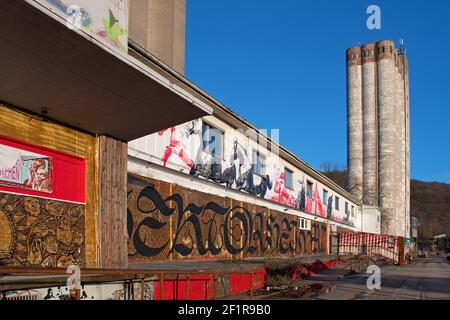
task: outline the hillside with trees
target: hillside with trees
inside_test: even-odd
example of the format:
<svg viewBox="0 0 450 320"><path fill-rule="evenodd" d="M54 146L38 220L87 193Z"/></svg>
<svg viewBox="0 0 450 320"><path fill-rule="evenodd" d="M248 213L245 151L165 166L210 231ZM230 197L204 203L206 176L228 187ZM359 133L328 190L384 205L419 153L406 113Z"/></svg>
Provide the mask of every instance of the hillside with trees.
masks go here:
<svg viewBox="0 0 450 320"><path fill-rule="evenodd" d="M434 235L445 233L450 235L450 184L434 182L426 182L415 180L411 180L411 216L418 218L418 237L420 240L427 239ZM321 172L336 183L346 189L347 183L347 171L328 164L323 164L321 167Z"/></svg>

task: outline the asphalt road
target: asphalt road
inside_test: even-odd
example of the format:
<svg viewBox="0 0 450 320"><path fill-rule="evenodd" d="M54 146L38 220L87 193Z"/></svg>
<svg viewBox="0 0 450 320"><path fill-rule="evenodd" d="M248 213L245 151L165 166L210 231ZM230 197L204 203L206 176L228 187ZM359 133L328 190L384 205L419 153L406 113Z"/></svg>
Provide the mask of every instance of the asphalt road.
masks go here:
<svg viewBox="0 0 450 320"><path fill-rule="evenodd" d="M441 257L435 257L431 258L420 258L416 260L416 263L404 266L381 266L381 289L369 290L367 287L367 278L371 275L362 273L344 277L333 282L329 293L319 295L313 298L321 300L432 300L436 299L443 300L450 300L450 262Z"/></svg>

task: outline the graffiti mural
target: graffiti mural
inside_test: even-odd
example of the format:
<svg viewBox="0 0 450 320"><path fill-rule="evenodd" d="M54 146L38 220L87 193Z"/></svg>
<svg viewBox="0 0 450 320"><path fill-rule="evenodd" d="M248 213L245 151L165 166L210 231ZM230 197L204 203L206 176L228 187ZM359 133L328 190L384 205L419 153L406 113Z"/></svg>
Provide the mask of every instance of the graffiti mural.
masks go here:
<svg viewBox="0 0 450 320"><path fill-rule="evenodd" d="M296 201L291 191L285 185L285 176L284 172L281 172L279 176L277 178L275 182L274 192L275 194L271 199L272 201L291 207L296 208Z"/></svg>
<svg viewBox="0 0 450 320"><path fill-rule="evenodd" d="M267 156L264 174L256 174L252 159L252 148L245 143L249 138L237 132L231 134L227 141L224 133L221 140L215 135L207 136L205 141L205 123L201 118L181 125L163 130L150 136L151 154L156 156L162 166L169 167L188 173L193 176L200 177L239 191L243 191L256 196L270 200L279 204L349 225L354 225L353 219L343 212L338 211L329 206L330 199L321 199L320 195L319 184L300 172L294 185L287 188L285 178L284 167L279 164L277 160ZM330 191L331 202L333 196ZM209 149L215 150L212 154Z"/></svg>
<svg viewBox="0 0 450 320"><path fill-rule="evenodd" d="M224 259L234 257L239 258L264 256L270 253L289 256L298 255L313 255L327 252L327 228L325 224L312 222L311 230L299 230L299 218L295 216L227 198L216 196L175 185L129 174L128 181L128 199L127 222L129 241L129 255L131 263L149 259L186 259L211 258Z"/></svg>
<svg viewBox="0 0 450 320"><path fill-rule="evenodd" d="M316 183L312 197L307 198L305 211L308 212L313 213L317 215L322 217L326 217L327 216L323 206L322 201L319 194L318 188Z"/></svg>
<svg viewBox="0 0 450 320"><path fill-rule="evenodd" d="M20 189L24 189L42 192L51 193L52 191L52 158L47 156L5 145L0 143L0 185L3 185Z"/></svg>
<svg viewBox="0 0 450 320"><path fill-rule="evenodd" d="M84 205L12 194L0 193L0 265L19 266L64 267L73 264L84 266L85 262L84 215Z"/></svg>
<svg viewBox="0 0 450 320"><path fill-rule="evenodd" d="M123 0L96 1L88 0L39 0L42 2L46 2L64 14L71 17L69 21L77 23L91 31L105 41L125 52L128 51L128 9L127 1Z"/></svg>

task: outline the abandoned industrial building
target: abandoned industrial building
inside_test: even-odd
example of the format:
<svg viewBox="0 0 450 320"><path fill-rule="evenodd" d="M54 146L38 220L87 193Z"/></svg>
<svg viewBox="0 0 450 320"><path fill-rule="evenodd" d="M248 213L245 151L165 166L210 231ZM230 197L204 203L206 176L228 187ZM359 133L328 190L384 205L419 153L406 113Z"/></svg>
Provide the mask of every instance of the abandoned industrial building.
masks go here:
<svg viewBox="0 0 450 320"><path fill-rule="evenodd" d="M347 49L349 192L341 187L278 143L277 132L260 130L184 77L186 0L129 1L125 0L23 0L0 2L1 22L0 141L0 275L0 292L17 290L4 298L15 299L23 288L34 288L33 299L50 298L66 280L66 268L73 265L81 268L84 298L107 299L204 299L221 297L263 287L265 276L262 258L305 257L321 258L322 265L334 265L337 254L355 253L363 248L401 263L408 248L403 241L409 236L409 104L408 63L403 49L397 50L391 40ZM41 273L61 276L30 286L30 275ZM319 266L312 263L300 273L316 272ZM230 260L237 264L220 264Z"/></svg>

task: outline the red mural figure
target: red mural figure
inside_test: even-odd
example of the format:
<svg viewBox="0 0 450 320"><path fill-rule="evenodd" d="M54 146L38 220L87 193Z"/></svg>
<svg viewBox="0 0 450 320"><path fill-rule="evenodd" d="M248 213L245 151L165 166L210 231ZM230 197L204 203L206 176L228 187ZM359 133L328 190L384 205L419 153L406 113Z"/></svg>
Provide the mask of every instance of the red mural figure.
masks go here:
<svg viewBox="0 0 450 320"><path fill-rule="evenodd" d="M190 159L186 152L186 146L182 142L183 138L185 138L181 130L176 127L171 127L173 128L163 129L157 133L161 136L165 131L170 130L170 142L168 146L166 146L164 154L162 158L163 166L166 167L168 161L172 154L176 155L191 169L194 165L194 161Z"/></svg>
<svg viewBox="0 0 450 320"><path fill-rule="evenodd" d="M317 184L315 186L314 192L311 198L307 198L305 211L309 213L311 213L324 217L328 216L327 215L323 207L322 201L321 200L318 189Z"/></svg>
<svg viewBox="0 0 450 320"><path fill-rule="evenodd" d="M32 188L32 190L48 192L51 192L51 181L48 173L46 167L46 159L33 159L29 169L30 178L25 181L24 184Z"/></svg>
<svg viewBox="0 0 450 320"><path fill-rule="evenodd" d="M284 205L291 207L295 207L295 201L294 197L290 194L289 189L285 187L285 175L283 171L276 180L274 188L274 192L276 195L271 198L271 200Z"/></svg>

